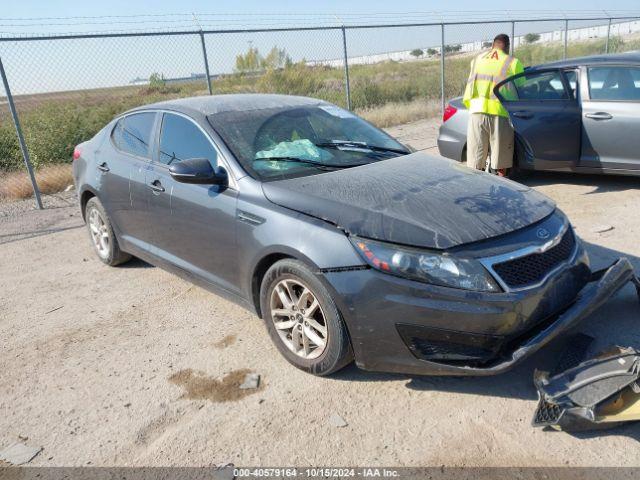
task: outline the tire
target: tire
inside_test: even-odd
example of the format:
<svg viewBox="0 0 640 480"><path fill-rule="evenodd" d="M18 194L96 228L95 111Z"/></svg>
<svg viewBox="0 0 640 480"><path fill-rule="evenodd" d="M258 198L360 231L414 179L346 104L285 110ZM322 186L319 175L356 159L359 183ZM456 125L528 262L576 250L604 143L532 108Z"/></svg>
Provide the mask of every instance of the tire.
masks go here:
<svg viewBox="0 0 640 480"><path fill-rule="evenodd" d="M272 340L282 355L292 364L303 371L319 376L324 376L336 372L353 361L353 355L347 330L336 305L326 288L304 263L291 259L285 259L277 262L267 271L262 281L260 293L261 312Z"/></svg>
<svg viewBox="0 0 640 480"><path fill-rule="evenodd" d="M93 197L87 201L85 208L85 219L90 238L95 252L99 259L104 263L110 266L115 266L124 263L131 259L131 255L120 250L118 242L113 230L110 220L98 198Z"/></svg>
<svg viewBox="0 0 640 480"><path fill-rule="evenodd" d="M514 155L513 166L511 169L509 169L507 177L512 180L519 182L524 181L528 178L530 174L530 170L523 169L518 166L518 162L517 155Z"/></svg>

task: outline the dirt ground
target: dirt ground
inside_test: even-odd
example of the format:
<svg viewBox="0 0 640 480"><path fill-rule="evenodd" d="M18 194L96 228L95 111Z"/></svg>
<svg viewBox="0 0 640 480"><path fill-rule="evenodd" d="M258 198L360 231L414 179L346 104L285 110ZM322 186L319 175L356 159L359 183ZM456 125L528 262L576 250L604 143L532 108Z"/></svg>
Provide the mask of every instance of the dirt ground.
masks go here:
<svg viewBox="0 0 640 480"><path fill-rule="evenodd" d="M547 348L513 371L495 378L435 378L367 373L352 366L329 378L316 378L292 368L275 350L260 320L233 304L138 260L119 268L107 268L95 258L72 194L47 198L49 209L38 213L25 201L0 218L0 450L21 437L26 444L45 448L30 464L63 466L200 465L226 464L245 465L528 466L640 466L640 423L605 432L576 435L533 429L530 424L536 401L532 380L533 369L552 365L564 346L560 343ZM616 257L627 256L640 268L640 178L537 174L525 182L556 200L588 244L595 266L603 266ZM593 350L612 343L640 346L640 307L630 285L581 326L581 330L598 338ZM389 130L417 148L435 152L436 121L422 121ZM241 391L237 388L247 371L261 374L261 388ZM348 424L340 428L328 419L337 413Z"/></svg>

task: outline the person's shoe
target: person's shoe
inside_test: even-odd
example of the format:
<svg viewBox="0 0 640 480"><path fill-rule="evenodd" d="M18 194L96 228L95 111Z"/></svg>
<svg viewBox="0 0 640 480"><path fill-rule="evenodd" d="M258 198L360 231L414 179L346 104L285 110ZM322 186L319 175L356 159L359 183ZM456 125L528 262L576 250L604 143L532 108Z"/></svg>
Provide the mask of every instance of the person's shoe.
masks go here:
<svg viewBox="0 0 640 480"><path fill-rule="evenodd" d="M507 169L497 169L497 175L501 177L506 177L507 175Z"/></svg>

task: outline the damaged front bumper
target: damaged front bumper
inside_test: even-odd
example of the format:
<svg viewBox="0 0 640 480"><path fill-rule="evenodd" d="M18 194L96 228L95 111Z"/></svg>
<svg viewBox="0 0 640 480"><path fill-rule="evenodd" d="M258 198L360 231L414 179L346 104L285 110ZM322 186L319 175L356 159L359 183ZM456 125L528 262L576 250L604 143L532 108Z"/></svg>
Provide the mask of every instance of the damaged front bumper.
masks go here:
<svg viewBox="0 0 640 480"><path fill-rule="evenodd" d="M607 269L592 273L580 255L574 265L552 279L535 292L520 292L512 294L487 294L463 292L423 285L368 270L326 274L325 278L336 292L340 309L348 325L357 364L361 369L421 375L455 375L481 376L498 374L506 371L566 332L590 315L630 281L639 287L632 265L626 258L619 259ZM415 331L421 331L436 355L445 351L448 358L439 360L435 354L429 358L409 340L419 335ZM531 325L527 323L534 318L546 318ZM454 324L457 331L450 330Z"/></svg>
<svg viewBox="0 0 640 480"><path fill-rule="evenodd" d="M536 335L526 341L512 352L507 358L489 367L481 370L489 374L496 374L506 371L553 340L571 329L594 312L619 290L631 281L635 286L638 295L640 298L640 281L634 272L633 267L627 258L620 258L608 268L592 273L592 280L580 292L574 304L563 313L550 325Z"/></svg>

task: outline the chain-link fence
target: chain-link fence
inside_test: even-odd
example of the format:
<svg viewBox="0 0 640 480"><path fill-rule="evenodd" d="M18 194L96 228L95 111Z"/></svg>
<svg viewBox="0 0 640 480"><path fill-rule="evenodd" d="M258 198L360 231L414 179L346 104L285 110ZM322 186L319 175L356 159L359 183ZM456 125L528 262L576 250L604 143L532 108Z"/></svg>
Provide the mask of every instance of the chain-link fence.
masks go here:
<svg viewBox="0 0 640 480"><path fill-rule="evenodd" d="M497 33L510 34L515 55L527 66L563 58L640 49L640 20L624 18L572 19L394 25L362 25L251 30L79 35L0 39L0 59L6 75L0 87L0 207L22 200L34 205L34 192L40 192L46 208L50 196L72 189L71 160L74 146L89 138L117 114L130 108L170 98L223 93L283 93L321 98L357 112L382 127L440 114L446 99L463 93L471 57L488 48ZM24 142L22 149L16 126L20 125ZM33 166L33 182L27 164Z"/></svg>

